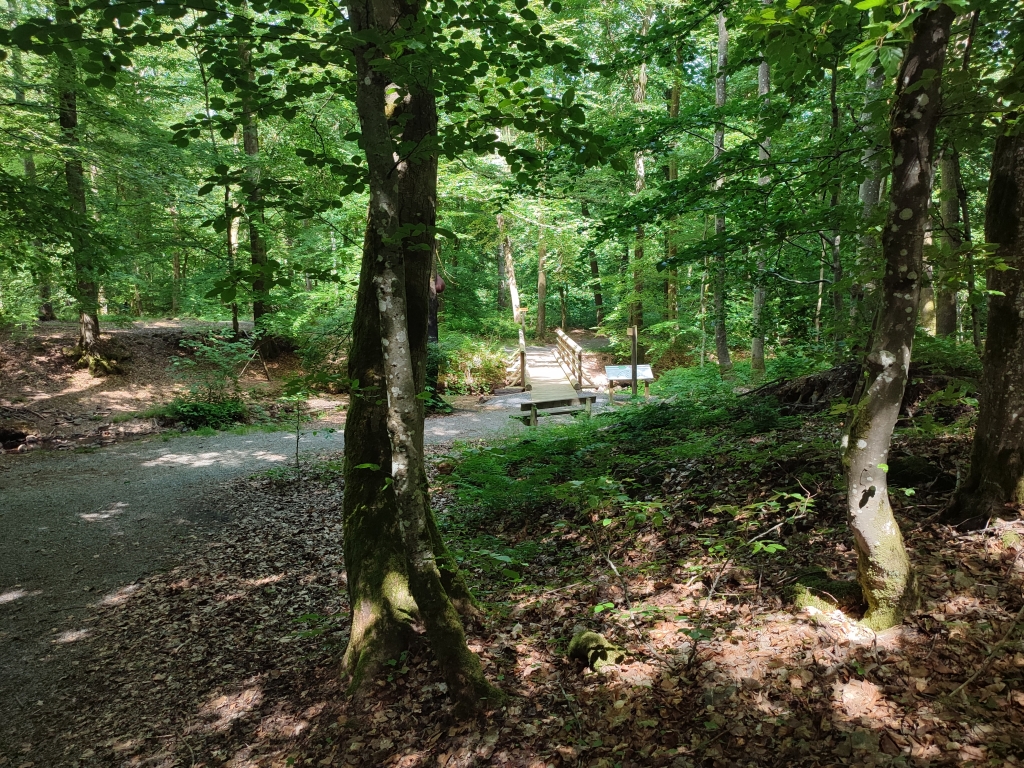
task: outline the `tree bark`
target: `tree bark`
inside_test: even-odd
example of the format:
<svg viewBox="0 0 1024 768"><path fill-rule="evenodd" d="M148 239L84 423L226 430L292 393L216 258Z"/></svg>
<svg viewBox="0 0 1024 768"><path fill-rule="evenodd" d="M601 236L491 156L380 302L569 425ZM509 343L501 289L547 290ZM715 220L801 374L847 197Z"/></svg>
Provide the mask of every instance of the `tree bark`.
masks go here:
<svg viewBox="0 0 1024 768"><path fill-rule="evenodd" d="M599 266L597 258L596 250L590 248L587 253L591 275L591 286L594 299L597 327L601 326L604 318L603 313L603 299ZM586 219L590 219L590 213L587 203L583 201L581 209L582 216Z"/></svg>
<svg viewBox="0 0 1024 768"><path fill-rule="evenodd" d="M536 326L536 334L539 339L543 339L546 334L546 314L547 284L546 261L547 252L543 225L538 230L538 266L537 289L538 298L537 303Z"/></svg>
<svg viewBox="0 0 1024 768"><path fill-rule="evenodd" d="M254 329L258 334L258 347L264 358L272 359L280 353L279 346L265 328L265 318L273 312L268 293L269 262L266 242L262 230L265 224L265 218L262 207L261 173L259 165L260 144L258 123L253 95L248 88L255 88L255 72L252 63L252 52L247 42L239 43L239 56L242 70L247 86L242 92L242 127L243 149L249 161L247 175L252 187L246 202L246 216L252 272L253 313Z"/></svg>
<svg viewBox="0 0 1024 768"><path fill-rule="evenodd" d="M729 349L726 323L727 317L726 276L726 254L723 247L715 255L714 294L715 337L716 353L721 377L727 381L735 377ZM728 41L725 13L719 13L717 18L718 34L716 82L715 87L715 106L722 110L726 103L726 76ZM716 126L713 140L714 158L718 159L724 150L724 124L720 123ZM725 232L725 216L715 215L715 231L719 236ZM715 183L716 190L720 188L725 181L720 177Z"/></svg>
<svg viewBox="0 0 1024 768"><path fill-rule="evenodd" d="M766 262L764 251L760 248L756 255L756 270L753 293L751 321L751 383L760 383L764 378L766 372L765 353L765 335L763 321L764 308L766 303L766 293L764 281ZM758 94L766 105L770 90L770 68L767 59L762 57L758 70ZM764 163L770 158L770 137L765 137L758 147L759 160ZM771 179L766 173L758 177L758 186L766 186ZM770 5L772 0L765 0L765 5Z"/></svg>
<svg viewBox="0 0 1024 768"><path fill-rule="evenodd" d="M515 272L515 267L512 246L509 236L505 228L505 222L503 214L497 214L497 221L501 242L505 276L508 287L515 323L521 325L524 321Z"/></svg>
<svg viewBox="0 0 1024 768"><path fill-rule="evenodd" d="M350 4L349 16L354 34L373 30L379 44L365 43L354 49L357 73L356 102L367 160L370 200L358 302L353 338L352 374L375 372L374 394L355 396L346 427L345 545L354 628L345 660L356 686L365 685L393 648L396 636L403 641L405 620L413 604L426 629L427 638L449 686L458 714L471 714L501 694L486 682L479 659L467 647L464 631L453 602L469 598L439 537L430 509L423 449L423 406L429 289L436 217L437 154L434 148L438 118L429 67L418 61L408 82L395 84L371 62L395 53L388 40L424 23L422 6L386 0L372 5ZM361 442L379 451L377 460L362 461L368 454ZM412 156L402 157L398 147L421 147ZM373 434L352 431L356 421L372 428ZM399 605L393 607L389 594L395 595Z"/></svg>
<svg viewBox="0 0 1024 768"><path fill-rule="evenodd" d="M1024 134L999 136L994 149L986 209L985 241L998 245L995 256L1002 258L1010 268L1004 271L990 270L987 276L989 294L988 330L983 361L984 371L980 381L980 409L972 449L969 475L942 516L945 522L965 528L977 528L986 524L991 517L1014 510L1018 513L1024 501L1024 385L1024 269Z"/></svg>
<svg viewBox="0 0 1024 768"><path fill-rule="evenodd" d="M32 272L39 281L39 295L40 301L38 315L39 320L43 322L55 321L56 317L51 302L51 291L49 268L45 268L38 273ZM27 103L24 87L26 78L20 49L15 46L10 51L11 66L14 82L13 88L16 103L23 106ZM27 181L34 184L36 180L36 163L32 152L26 151L22 158L24 172ZM10 13L12 26L18 22L19 14L18 4L13 0L8 0L8 6ZM33 243L37 250L41 248L41 242L37 240Z"/></svg>
<svg viewBox="0 0 1024 768"><path fill-rule="evenodd" d="M944 149L940 161L941 187L940 209L942 229L940 236L942 245L936 290L936 335L942 337L956 336L957 331L958 310L957 303L957 290L959 286L950 281L949 274L955 271L957 255L962 243L958 186L959 172L955 146L951 144Z"/></svg>
<svg viewBox="0 0 1024 768"><path fill-rule="evenodd" d="M868 607L864 622L878 630L900 623L906 611L916 606L918 595L916 579L888 497L885 465L907 380L923 278L923 244L933 173L933 145L940 107L940 82L953 12L945 3L918 16L898 77L889 131L894 160L889 212L881 240L886 264L881 305L877 314L871 345L863 366L843 444L843 459L847 483L848 517L858 555L859 578Z"/></svg>
<svg viewBox="0 0 1024 768"><path fill-rule="evenodd" d="M865 149L861 162L867 174L859 186L859 196L863 230L859 240L856 262L859 272L867 271L874 261L878 245L878 239L868 228L877 214L881 196L882 176L881 165L883 148L874 144ZM861 130L868 134L872 133L873 118L869 109L879 97L884 80L884 72L879 65L868 71L866 83L865 108L860 117ZM865 293L874 287L856 282L851 287L851 301L850 316L851 328L856 330L865 315L864 308Z"/></svg>
<svg viewBox="0 0 1024 768"><path fill-rule="evenodd" d="M60 65L58 71L58 116L65 153L64 173L71 210L79 216L84 227L86 213L86 188L83 165L79 152L77 94L77 69L74 63ZM75 277L75 295L79 310L79 329L78 350L83 353L92 354L99 338L100 330L98 317L99 293L97 278L97 265L92 250L79 237L72 245ZM69 0L58 0L57 6L69 8Z"/></svg>
<svg viewBox="0 0 1024 768"><path fill-rule="evenodd" d="M673 85L668 93L668 115L671 120L677 120L679 116L681 99L681 84L682 50L680 46L676 48L676 67L674 73ZM679 288L677 267L671 266L667 271L665 296L666 302L665 319L670 320L678 319L678 302ZM677 253L675 216L670 221L665 234L665 248L666 260L671 264ZM670 185L678 180L678 161L673 155L668 162L668 181Z"/></svg>

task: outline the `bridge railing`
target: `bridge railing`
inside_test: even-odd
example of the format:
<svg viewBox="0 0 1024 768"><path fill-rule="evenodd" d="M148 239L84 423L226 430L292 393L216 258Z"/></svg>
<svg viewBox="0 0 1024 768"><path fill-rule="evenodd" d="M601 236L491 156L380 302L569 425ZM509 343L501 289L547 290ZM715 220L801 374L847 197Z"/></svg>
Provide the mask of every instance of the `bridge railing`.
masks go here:
<svg viewBox="0 0 1024 768"><path fill-rule="evenodd" d="M587 378L583 363L584 349L561 329L555 329L557 341L555 352L557 359L567 374L571 384L577 389L581 389L585 386L594 386L592 382Z"/></svg>
<svg viewBox="0 0 1024 768"><path fill-rule="evenodd" d="M519 330L519 344L517 352L510 361L507 369L509 386L522 386L524 390L528 388L527 376L526 353L526 344L524 331L521 327Z"/></svg>

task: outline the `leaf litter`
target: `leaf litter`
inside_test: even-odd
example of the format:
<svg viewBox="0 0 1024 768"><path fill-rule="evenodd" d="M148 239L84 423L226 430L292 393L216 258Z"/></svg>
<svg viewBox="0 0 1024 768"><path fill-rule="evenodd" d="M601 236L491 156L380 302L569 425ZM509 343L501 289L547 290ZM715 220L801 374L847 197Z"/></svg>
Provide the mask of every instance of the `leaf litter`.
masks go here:
<svg viewBox="0 0 1024 768"><path fill-rule="evenodd" d="M625 526L619 517L600 534L600 515L548 504L531 515L509 515L478 529L458 491L460 451L435 450L434 503L451 544L488 611L466 629L490 679L510 694L509 704L478 722L453 722L442 678L421 639L393 663L376 696L358 707L347 698L338 673L347 631L338 456L311 462L300 477L281 469L228 484L230 525L179 566L100 598L88 620L54 645L48 656L65 673L51 701L27 706L36 730L0 755L2 766L192 766L505 766L1020 765L1024 751L1024 654L1018 624L1024 581L1024 529L1015 525L964 536L933 522L947 492L924 489L913 497L893 493L925 597L922 607L901 626L877 636L856 623L856 609L794 608L788 588L808 565L824 566L834 578L853 578L857 563L842 521L842 496L828 479L839 470L830 439L808 440L805 431L831 427L805 422L799 445L784 431L749 437L713 454L664 460L632 490L634 497L663 504L665 523ZM597 674L566 659L567 642L580 627L599 631L630 653L625 662ZM965 462L968 441L957 437L901 438L894 447L929 457L950 473ZM718 543L744 541L769 529L784 552ZM517 554L491 568L494 540ZM770 456L752 473L746 452ZM488 548L475 541L487 531Z"/></svg>

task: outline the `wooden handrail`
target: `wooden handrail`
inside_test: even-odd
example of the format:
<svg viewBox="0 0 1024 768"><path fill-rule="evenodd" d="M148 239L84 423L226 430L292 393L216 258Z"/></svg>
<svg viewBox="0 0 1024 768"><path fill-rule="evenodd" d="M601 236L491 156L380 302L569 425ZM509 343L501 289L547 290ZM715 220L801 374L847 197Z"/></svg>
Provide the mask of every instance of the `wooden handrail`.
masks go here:
<svg viewBox="0 0 1024 768"><path fill-rule="evenodd" d="M569 375L570 383L578 389L582 389L585 383L590 383L586 377L583 364L583 348L564 332L560 329L555 329L557 341L556 348L556 356Z"/></svg>
<svg viewBox="0 0 1024 768"><path fill-rule="evenodd" d="M525 336L523 328L519 328L519 353L520 375L520 384L525 390L527 386L526 345Z"/></svg>

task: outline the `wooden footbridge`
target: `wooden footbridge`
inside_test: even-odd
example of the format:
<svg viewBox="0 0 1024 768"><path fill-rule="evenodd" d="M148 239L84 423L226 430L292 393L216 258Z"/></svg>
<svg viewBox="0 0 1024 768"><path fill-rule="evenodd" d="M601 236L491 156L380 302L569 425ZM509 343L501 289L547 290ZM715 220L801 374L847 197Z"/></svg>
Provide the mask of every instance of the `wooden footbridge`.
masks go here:
<svg viewBox="0 0 1024 768"><path fill-rule="evenodd" d="M512 416L531 426L536 426L540 417L568 414L573 415L584 413L589 416L597 393L582 391L587 387L594 387L593 383L587 378L583 363L584 349L561 330L556 329L557 340L554 346L527 346L523 330L519 331L519 349L511 371L518 374L519 385L531 394L531 401L521 404L522 415Z"/></svg>

